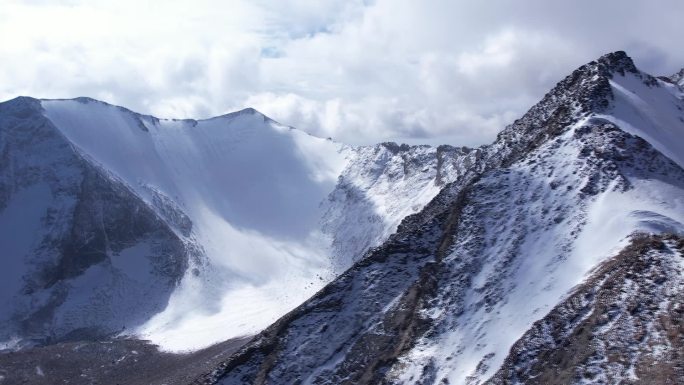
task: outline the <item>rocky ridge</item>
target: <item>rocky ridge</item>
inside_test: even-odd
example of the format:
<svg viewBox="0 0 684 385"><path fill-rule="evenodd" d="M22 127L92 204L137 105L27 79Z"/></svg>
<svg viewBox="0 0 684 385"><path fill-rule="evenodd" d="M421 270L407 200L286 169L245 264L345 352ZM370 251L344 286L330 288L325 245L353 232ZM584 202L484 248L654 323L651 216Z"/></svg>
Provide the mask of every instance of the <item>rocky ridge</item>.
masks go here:
<svg viewBox="0 0 684 385"><path fill-rule="evenodd" d="M613 81L630 78L649 88L670 92L655 78L638 70L624 52L615 52L579 68L560 83L519 120L504 130L494 144L469 152L470 167L464 169L420 213L405 218L394 235L308 301L279 320L207 376L199 378L196 383L244 384L294 383L311 384L416 383L426 384L483 383L487 380L509 382L505 374L499 374L514 358L517 340L534 331L533 324L554 309L594 268L615 255L613 250L627 247L633 231L682 233L682 207L647 195L655 188L670 198L684 193L684 169L639 137L626 132L603 116L613 112L615 99ZM664 365L677 373L678 345L671 345ZM606 211L630 221L628 227L609 226ZM605 209L607 202L630 199L624 206ZM615 380L615 372L604 371L607 381ZM596 345L608 334L595 334Z"/></svg>

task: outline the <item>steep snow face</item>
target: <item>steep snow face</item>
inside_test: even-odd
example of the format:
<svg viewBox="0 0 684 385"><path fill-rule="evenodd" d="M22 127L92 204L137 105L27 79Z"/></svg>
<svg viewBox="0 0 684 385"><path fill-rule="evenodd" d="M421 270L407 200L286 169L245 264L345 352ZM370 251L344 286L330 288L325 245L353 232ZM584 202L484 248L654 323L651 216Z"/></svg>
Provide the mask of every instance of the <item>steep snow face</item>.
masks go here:
<svg viewBox="0 0 684 385"><path fill-rule="evenodd" d="M613 122L626 131L645 139L661 152L684 168L684 141L681 136L684 129L684 92L681 88L660 80L653 78L646 74L640 73L634 74L630 73L623 76L614 76L610 83L615 99L612 108L603 115L599 115Z"/></svg>
<svg viewBox="0 0 684 385"><path fill-rule="evenodd" d="M419 211L445 184L457 177L467 150L444 146L439 148L400 146L392 144L355 148L312 136L277 123L250 109L203 121L159 119L86 98L71 100L28 100L34 107L22 124L34 130L41 127L57 139L49 143L38 142L39 134L21 139L25 158L41 162L39 174L32 166L5 162L6 196L15 190L14 173L28 174L37 181L7 202L0 212L0 227L21 229L21 238L3 231L3 244L22 262L8 265L2 300L11 308L10 299L23 290L33 265L46 263L49 258L35 251L43 237L59 237L68 243L76 216L95 221L107 214L109 222L101 231L103 251L90 259L73 254L70 248L56 248L50 258L67 260L80 267L69 270L69 276L55 275L54 281L61 284L68 278L73 291L96 294L61 297L62 307L92 307L84 325L68 322L54 330L49 326L57 315L41 319L46 328L35 333L66 335L72 325L142 336L169 350L198 349L230 338L256 333L302 302L393 232L404 216ZM107 226L124 227L125 219L106 210L80 210L92 192L83 190L85 174L93 176L98 191L118 191L118 198L145 205L139 209L171 233L165 234L184 257L182 272L172 268L174 279L146 279L148 273L160 267L144 259L159 252L159 239L131 239L109 251ZM54 204L44 178L73 193ZM126 280L128 291L117 287L123 281L112 278L117 270L129 272L133 281L149 282L143 289ZM44 225L51 212L60 213L61 227ZM7 130L21 133L14 120L2 118ZM3 141L6 153L16 151L17 141ZM74 166L59 159L62 153L51 148L61 146ZM150 305L138 310L133 304L147 302L139 298L151 299ZM111 204L89 202L115 208L124 203ZM119 312L132 315L124 320L115 315Z"/></svg>
<svg viewBox="0 0 684 385"><path fill-rule="evenodd" d="M0 241L3 259L0 271L0 347L21 346L32 342L47 343L70 336L75 339L115 333L128 325L135 325L163 309L173 289L187 267L188 252L170 229L139 199L129 190L120 184L112 182L74 152L69 142L41 115L39 101L20 98L0 105L0 225Z"/></svg>
<svg viewBox="0 0 684 385"><path fill-rule="evenodd" d="M174 227L178 234L201 250L202 258L195 260L164 311L134 331L169 349L199 348L232 337L255 333L311 295L330 277L326 238L319 229L319 204L334 187L338 176L347 163L351 152L343 145L314 137L274 122L251 109L204 121L155 119L102 103L83 99L62 101L42 101L46 116L84 156L130 187Z"/></svg>
<svg viewBox="0 0 684 385"><path fill-rule="evenodd" d="M296 240L303 243L314 238L318 217L318 204L333 188L340 173L347 161L347 152L341 144L309 136L302 132L277 124L251 109L204 121L171 121L142 116L103 103L71 100L67 101L42 101L46 115L77 148L115 176L123 180L149 203L158 195L171 198L192 222L192 229L200 241L209 259L222 262L237 278L260 283L262 276L271 276L270 267L277 271L279 266L263 266L264 258L274 263L265 253L251 252L246 259L239 245L253 234L276 240ZM217 238L213 232L225 235ZM254 245L257 250L263 247Z"/></svg>

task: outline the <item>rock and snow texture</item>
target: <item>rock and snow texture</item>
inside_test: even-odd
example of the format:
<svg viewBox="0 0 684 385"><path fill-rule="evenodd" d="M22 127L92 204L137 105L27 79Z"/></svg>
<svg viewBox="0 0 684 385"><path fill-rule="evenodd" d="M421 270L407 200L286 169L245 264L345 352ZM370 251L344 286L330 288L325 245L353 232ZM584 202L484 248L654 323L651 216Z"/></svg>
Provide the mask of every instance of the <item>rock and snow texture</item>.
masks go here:
<svg viewBox="0 0 684 385"><path fill-rule="evenodd" d="M341 272L363 257L364 253L371 248L379 245L394 232L401 221L407 216L418 212L448 183L460 177L472 164L480 151L466 148L397 145L393 143L384 143L376 146L361 147L356 149L354 162L344 170L334 190L324 202L324 232L332 236L332 250L335 271Z"/></svg>
<svg viewBox="0 0 684 385"><path fill-rule="evenodd" d="M119 334L143 336L169 350L196 349L234 337L255 334L315 293L368 249L381 244L404 216L418 211L439 192L440 187L454 179L465 150L448 147L413 147L390 144L356 148L325 140L276 123L251 108L208 120L162 120L86 98L71 100L42 100L20 98L0 104L0 222L3 251L0 343L7 346Z"/></svg>
<svg viewBox="0 0 684 385"><path fill-rule="evenodd" d="M684 282L684 237L672 235L636 236L630 245L598 268L585 282L541 320L536 322L513 347L503 366L488 383L492 385L517 383L532 384L562 383L567 384L607 384L616 383L639 384L679 384L684 377Z"/></svg>
<svg viewBox="0 0 684 385"><path fill-rule="evenodd" d="M421 211L404 219L395 234L316 295L260 334L237 354L198 382L228 384L362 384L366 383L445 384L524 383L544 370L545 379L559 373L575 383L631 381L650 374L645 368L657 359L664 378L681 378L681 318L682 272L681 237L684 233L684 169L681 162L684 127L684 104L679 88L639 71L623 52L615 52L579 68L559 84L523 117L503 131L495 143L463 154L455 178ZM610 305L586 297L584 303L575 303L586 291L618 302L605 323L587 322L587 329L578 326L594 310ZM623 350L624 356L611 355L607 342L629 332L639 341ZM645 311L633 312L629 293L653 290ZM636 247L646 234L652 234L663 244L650 248ZM595 350L573 358L573 351L589 340ZM565 354L556 350L572 332L584 335L571 341ZM614 273L609 267L625 260L636 265ZM625 292L605 284L610 280L619 280ZM653 329L652 339L642 339Z"/></svg>
<svg viewBox="0 0 684 385"><path fill-rule="evenodd" d="M684 68L682 68L682 69L673 75L669 77L664 78L663 80L669 81L681 87L684 87Z"/></svg>
<svg viewBox="0 0 684 385"><path fill-rule="evenodd" d="M468 196L468 205L462 210L452 249L442 261L437 293L423 310L431 326L430 336L419 339L392 369L396 371L396 379L408 383L431 375L437 380L448 379L450 383L479 383L500 366L510 347L530 326L532 322L547 313L573 287L581 282L590 269L621 248L633 231L684 232L684 193L684 172L642 141L626 135L610 124L594 125L582 124L544 145L524 159L503 170L488 173L472 186Z"/></svg>

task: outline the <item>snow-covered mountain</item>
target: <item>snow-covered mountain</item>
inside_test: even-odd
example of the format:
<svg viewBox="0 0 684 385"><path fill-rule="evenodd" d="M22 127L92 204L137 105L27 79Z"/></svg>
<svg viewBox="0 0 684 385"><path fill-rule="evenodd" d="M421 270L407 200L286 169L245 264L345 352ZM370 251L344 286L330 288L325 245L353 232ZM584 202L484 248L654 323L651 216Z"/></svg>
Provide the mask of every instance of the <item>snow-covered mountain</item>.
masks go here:
<svg viewBox="0 0 684 385"><path fill-rule="evenodd" d="M684 87L684 68L681 69L681 70L674 74L668 77L661 77L661 80L668 81L681 87Z"/></svg>
<svg viewBox="0 0 684 385"><path fill-rule="evenodd" d="M493 144L474 149L386 144L354 147L315 137L278 123L251 109L205 120L164 120L91 99L43 100L22 97L0 104L0 348L49 345L3 356L0 380L22 382L43 371L41 362L55 372L87 384L111 373L123 362L141 372L140 383L182 383L207 369L195 383L314 384L411 383L429 384L678 383L684 376L684 306L684 72L657 78L638 70L624 52L614 52L575 70L520 119L501 132ZM196 350L227 339L225 343L190 355L161 354L136 340L106 340L114 336L145 337L168 351ZM66 370L70 363L92 361L91 372ZM258 334L227 360L246 339L233 339ZM41 384L55 378L38 374ZM169 375L154 376L163 366Z"/></svg>
<svg viewBox="0 0 684 385"><path fill-rule="evenodd" d="M577 69L518 120L501 132L494 143L469 152L460 152L456 175L421 212L406 217L389 239L299 307L284 316L197 383L244 384L493 384L680 383L684 377L683 302L684 288L684 91L674 78L659 79L638 70L624 52L614 52Z"/></svg>
<svg viewBox="0 0 684 385"><path fill-rule="evenodd" d="M405 216L419 211L445 184L456 178L469 150L449 147L401 146L391 143L358 148L315 137L278 123L250 108L208 120L163 120L91 99L39 100L22 97L0 104L0 242L3 262L0 271L0 346L17 346L120 335L142 336L168 350L198 349L227 339L256 333L292 309L360 258L369 249L383 242Z"/></svg>

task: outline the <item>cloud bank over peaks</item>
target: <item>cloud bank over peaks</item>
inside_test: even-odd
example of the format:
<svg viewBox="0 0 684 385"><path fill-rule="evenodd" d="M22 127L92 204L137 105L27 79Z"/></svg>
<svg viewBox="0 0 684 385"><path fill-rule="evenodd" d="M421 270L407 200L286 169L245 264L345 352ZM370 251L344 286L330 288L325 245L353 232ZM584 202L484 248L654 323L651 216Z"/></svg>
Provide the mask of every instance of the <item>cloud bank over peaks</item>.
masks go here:
<svg viewBox="0 0 684 385"><path fill-rule="evenodd" d="M208 117L251 106L283 123L352 144L367 144L389 140L417 143L476 145L491 141L495 134L536 102L554 84L578 66L612 50L625 49L642 68L655 74L671 74L684 65L684 52L676 49L684 30L678 16L684 13L684 2L669 0L656 7L645 1L630 0L614 4L584 0L560 4L536 0L500 0L480 4L464 1L428 0L325 1L301 0L273 1L168 1L162 6L148 2L7 0L0 8L0 100L22 95L50 98L89 96L161 117Z"/></svg>

